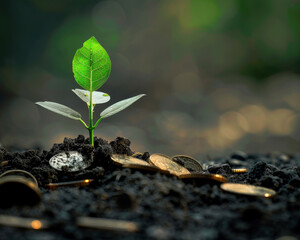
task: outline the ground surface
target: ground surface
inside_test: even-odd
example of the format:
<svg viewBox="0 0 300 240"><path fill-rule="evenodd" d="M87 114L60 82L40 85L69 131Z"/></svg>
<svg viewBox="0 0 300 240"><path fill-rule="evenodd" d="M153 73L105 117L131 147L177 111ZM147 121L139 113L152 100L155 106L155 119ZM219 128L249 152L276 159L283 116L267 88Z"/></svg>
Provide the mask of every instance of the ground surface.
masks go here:
<svg viewBox="0 0 300 240"><path fill-rule="evenodd" d="M17 153L12 153L0 148L0 162L8 160L8 165L0 168L0 173L13 169L23 169L29 171L37 178L42 194L42 202L38 205L31 207L15 206L0 210L0 214L7 214L17 216L39 218L49 220L51 224L51 229L42 231L26 230L0 226L0 240L29 239L49 240L72 239L214 239L255 239L259 240L274 239L286 236L285 240L293 240L300 237L300 154L287 155L278 153L262 155L238 152L227 157L201 161L211 173L218 173L228 178L229 182L247 183L270 188L276 190L278 195L275 199L267 199L248 197L224 192L216 185L196 185L192 183L186 183L174 176L168 176L157 173L144 173L137 170L123 169L110 163L109 159L110 153L122 153L131 155L130 140L123 138L118 138L110 143L101 139L95 139L95 147L94 164L87 170L77 173L58 172L49 166L48 161L53 155L63 151L76 150L87 156L92 152L87 139L80 135L75 139L67 139L61 144L55 144L50 151L42 151L34 150ZM75 219L79 216L84 216L110 218L134 221L139 224L141 231L137 233L121 234L76 228ZM86 187L69 187L50 190L46 187L46 183L72 180L90 178L96 179L93 185ZM232 174L230 169L244 167L248 169L248 173L238 174ZM142 158L146 158L150 155L145 153Z"/></svg>

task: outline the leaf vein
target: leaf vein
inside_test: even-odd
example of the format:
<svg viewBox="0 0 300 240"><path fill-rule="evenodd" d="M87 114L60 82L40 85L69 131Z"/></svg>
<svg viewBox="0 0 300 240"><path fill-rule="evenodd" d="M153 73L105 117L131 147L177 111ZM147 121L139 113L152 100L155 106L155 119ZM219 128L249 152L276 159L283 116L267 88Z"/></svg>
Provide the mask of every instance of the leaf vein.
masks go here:
<svg viewBox="0 0 300 240"><path fill-rule="evenodd" d="M74 69L75 72L81 76L89 80L90 80L90 78L86 76L85 76L78 71Z"/></svg>
<svg viewBox="0 0 300 240"><path fill-rule="evenodd" d="M78 63L79 63L85 66L90 67L90 66L80 61L79 57L78 56L74 59L78 61Z"/></svg>
<svg viewBox="0 0 300 240"><path fill-rule="evenodd" d="M83 57L84 57L89 60L91 59L82 53L81 48L79 52Z"/></svg>

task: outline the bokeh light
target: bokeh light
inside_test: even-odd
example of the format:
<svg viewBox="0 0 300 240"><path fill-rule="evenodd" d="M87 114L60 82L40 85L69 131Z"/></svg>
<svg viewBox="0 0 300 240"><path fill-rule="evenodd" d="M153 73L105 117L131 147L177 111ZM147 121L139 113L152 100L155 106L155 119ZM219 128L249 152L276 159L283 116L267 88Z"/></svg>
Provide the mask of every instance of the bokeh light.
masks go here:
<svg viewBox="0 0 300 240"><path fill-rule="evenodd" d="M100 90L110 94L111 102L95 107L95 119L104 108L120 100L142 93L147 96L123 112L102 121L94 134L111 141L119 135L131 139L133 150L165 153L170 155L185 154L200 158L228 153L237 149L248 152L269 151L295 152L300 150L300 129L299 125L300 97L300 24L299 19L300 1L255 0L251 1L222 0L184 0L142 1L138 0L44 1L31 0L26 1L3 1L0 11L1 28L5 37L1 38L0 83L0 144L17 149L39 146L49 149L54 142L62 142L65 137L75 137L79 134L89 136L80 123L57 115L37 107L33 102L48 100L64 104L80 112L86 121L88 108L70 90L80 86L74 80L72 70L72 59L76 51L90 36L95 36L107 51L112 61L112 69L110 77Z"/></svg>

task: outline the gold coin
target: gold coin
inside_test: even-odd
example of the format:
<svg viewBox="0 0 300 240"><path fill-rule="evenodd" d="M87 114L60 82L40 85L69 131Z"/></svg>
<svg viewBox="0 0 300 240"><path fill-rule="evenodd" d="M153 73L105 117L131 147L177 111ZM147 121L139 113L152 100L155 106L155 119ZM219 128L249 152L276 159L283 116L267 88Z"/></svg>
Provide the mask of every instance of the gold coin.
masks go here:
<svg viewBox="0 0 300 240"><path fill-rule="evenodd" d="M273 190L268 188L251 185L246 184L230 183L225 183L221 185L221 189L225 191L233 193L238 194L253 196L269 198L275 197L276 196L276 192Z"/></svg>
<svg viewBox="0 0 300 240"><path fill-rule="evenodd" d="M165 170L169 172L174 175L179 176L183 174L190 174L190 172L185 168L176 163L177 162L172 161L172 159L165 155L161 154L152 154L149 159L149 163L163 170Z"/></svg>
<svg viewBox="0 0 300 240"><path fill-rule="evenodd" d="M146 166L150 166L148 162L142 160L134 157L122 154L113 154L111 155L111 159L115 164L119 165L130 164L137 164Z"/></svg>
<svg viewBox="0 0 300 240"><path fill-rule="evenodd" d="M189 156L183 155L175 155L177 156L173 156L172 159L173 161L189 170L189 171L193 173L194 172L202 172L203 170L203 168L201 164L195 159Z"/></svg>
<svg viewBox="0 0 300 240"><path fill-rule="evenodd" d="M193 180L203 184L208 183L214 183L212 184L218 183L222 183L227 182L227 179L221 175L217 174L201 173L193 173L191 174L187 174L179 176L180 179L187 180Z"/></svg>
<svg viewBox="0 0 300 240"><path fill-rule="evenodd" d="M169 175L171 173L165 170L163 170L157 167L149 165L150 166L145 165L135 164L124 164L123 167L126 168L136 169L149 172L157 172Z"/></svg>
<svg viewBox="0 0 300 240"><path fill-rule="evenodd" d="M247 169L243 168L239 169L232 169L233 173L246 173L247 171Z"/></svg>

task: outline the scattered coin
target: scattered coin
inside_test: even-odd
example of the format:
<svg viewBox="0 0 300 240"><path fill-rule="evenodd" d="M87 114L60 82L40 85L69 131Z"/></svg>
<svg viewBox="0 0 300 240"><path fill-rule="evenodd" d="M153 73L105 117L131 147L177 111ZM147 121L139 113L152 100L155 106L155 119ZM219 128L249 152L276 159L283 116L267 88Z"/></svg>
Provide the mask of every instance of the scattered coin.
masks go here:
<svg viewBox="0 0 300 240"><path fill-rule="evenodd" d="M137 169L142 171L151 172L158 172L160 173L169 175L171 173L167 171L151 165L147 166L148 165L132 164L124 164L123 167L126 168Z"/></svg>
<svg viewBox="0 0 300 240"><path fill-rule="evenodd" d="M41 193L38 187L37 181L33 175L28 172L21 170L11 170L4 173L0 176L0 207L9 207L15 205L35 205L41 201Z"/></svg>
<svg viewBox="0 0 300 240"><path fill-rule="evenodd" d="M82 187L90 185L90 183L94 181L93 179L87 179L83 180L73 181L66 182L54 183L50 183L46 185L52 190L54 190L60 187L66 187L73 186Z"/></svg>
<svg viewBox="0 0 300 240"><path fill-rule="evenodd" d="M205 183L218 184L222 183L227 182L227 179L221 175L217 174L201 173L191 173L193 174L188 174L180 175L179 178L186 181L195 181L198 183L207 184Z"/></svg>
<svg viewBox="0 0 300 240"><path fill-rule="evenodd" d="M233 193L238 194L253 196L269 198L275 197L276 196L276 192L273 190L268 188L251 185L246 184L230 183L225 183L221 185L221 189L225 191Z"/></svg>
<svg viewBox="0 0 300 240"><path fill-rule="evenodd" d="M48 222L44 220L40 220L36 219L19 217L6 215L0 215L0 225L12 227L24 228L28 229L32 229L36 230L45 229L49 227L49 226Z"/></svg>
<svg viewBox="0 0 300 240"><path fill-rule="evenodd" d="M66 171L70 172L74 172L79 171L85 169L91 165L92 161L84 161L83 157L79 152L73 151L69 151L71 152L64 152L54 155L49 161L50 166L57 170L61 171L65 169Z"/></svg>
<svg viewBox="0 0 300 240"><path fill-rule="evenodd" d="M100 218L84 217L81 217L77 218L77 226L87 228L91 228L101 230L111 231L118 232L137 232L139 229L138 225L134 222L122 220L106 219Z"/></svg>
<svg viewBox="0 0 300 240"><path fill-rule="evenodd" d="M203 171L203 168L201 164L195 159L189 156L183 155L175 155L177 156L173 156L172 159L173 161L189 170L189 171L193 173L198 172L198 173Z"/></svg>
<svg viewBox="0 0 300 240"><path fill-rule="evenodd" d="M247 169L243 168L239 169L232 169L232 172L235 173L246 173L247 171Z"/></svg>
<svg viewBox="0 0 300 240"><path fill-rule="evenodd" d="M190 174L190 172L185 168L176 163L177 162L172 161L172 159L165 155L161 154L152 154L149 159L149 163L163 170L165 170L169 172L174 175L179 176L183 174Z"/></svg>
<svg viewBox="0 0 300 240"><path fill-rule="evenodd" d="M140 159L138 159L134 157L122 154L113 154L111 155L111 159L115 164L119 165L130 164L135 164L147 166L150 166L149 163Z"/></svg>

